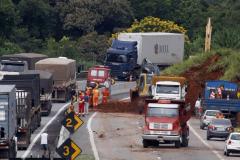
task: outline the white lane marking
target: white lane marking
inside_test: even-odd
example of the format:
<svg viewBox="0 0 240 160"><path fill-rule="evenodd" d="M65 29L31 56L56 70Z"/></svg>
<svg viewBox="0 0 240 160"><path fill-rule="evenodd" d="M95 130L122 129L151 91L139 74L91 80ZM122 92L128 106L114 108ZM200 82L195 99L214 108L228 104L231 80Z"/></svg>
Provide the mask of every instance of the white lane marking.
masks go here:
<svg viewBox="0 0 240 160"><path fill-rule="evenodd" d="M96 145L94 139L93 130L92 132L91 124L94 117L96 116L97 112L94 112L93 116L92 114L91 117L89 119L87 123L87 127L89 135L91 146L94 154L95 160L100 160ZM125 98L120 100L121 101L125 99L127 98Z"/></svg>
<svg viewBox="0 0 240 160"><path fill-rule="evenodd" d="M91 124L94 117L96 116L97 112L94 112L93 116L92 114L88 121L87 126L88 131L91 145L92 149L94 154L95 160L99 160L99 157L97 149L95 144L93 132L91 128Z"/></svg>
<svg viewBox="0 0 240 160"><path fill-rule="evenodd" d="M224 159L214 148L213 150L213 147L206 142L197 132L190 124L191 123L187 123L189 124L190 131L191 130L196 137L207 147L221 160L225 160Z"/></svg>
<svg viewBox="0 0 240 160"><path fill-rule="evenodd" d="M33 140L31 144L30 144L28 148L24 153L21 158L24 159L26 158L32 149L35 143L36 143L40 136L47 128L57 117L69 104L68 102L67 104L66 104L59 110L58 111L50 121L48 121L48 122L37 135Z"/></svg>
<svg viewBox="0 0 240 160"><path fill-rule="evenodd" d="M118 101L123 101L128 100L131 98L129 97L125 98L124 98Z"/></svg>

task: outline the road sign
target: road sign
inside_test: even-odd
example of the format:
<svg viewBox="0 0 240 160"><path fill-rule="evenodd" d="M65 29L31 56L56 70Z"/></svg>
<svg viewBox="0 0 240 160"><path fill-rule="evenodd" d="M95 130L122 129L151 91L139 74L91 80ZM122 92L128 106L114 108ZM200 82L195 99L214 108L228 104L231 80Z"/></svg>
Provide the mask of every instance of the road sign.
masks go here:
<svg viewBox="0 0 240 160"><path fill-rule="evenodd" d="M72 113L67 114L66 118L62 121L62 125L67 129L69 129L67 130L71 133L73 133L84 123L74 112L70 112Z"/></svg>
<svg viewBox="0 0 240 160"><path fill-rule="evenodd" d="M69 137L61 146L56 149L56 151L59 155L60 156L64 159L73 160L82 152L81 148L75 144Z"/></svg>

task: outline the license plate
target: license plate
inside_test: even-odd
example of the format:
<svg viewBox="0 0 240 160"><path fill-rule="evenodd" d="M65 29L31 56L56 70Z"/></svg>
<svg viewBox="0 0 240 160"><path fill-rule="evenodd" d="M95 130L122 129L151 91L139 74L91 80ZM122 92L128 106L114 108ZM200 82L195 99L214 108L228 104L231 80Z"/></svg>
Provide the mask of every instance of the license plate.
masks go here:
<svg viewBox="0 0 240 160"><path fill-rule="evenodd" d="M225 131L225 128L217 128L217 131Z"/></svg>

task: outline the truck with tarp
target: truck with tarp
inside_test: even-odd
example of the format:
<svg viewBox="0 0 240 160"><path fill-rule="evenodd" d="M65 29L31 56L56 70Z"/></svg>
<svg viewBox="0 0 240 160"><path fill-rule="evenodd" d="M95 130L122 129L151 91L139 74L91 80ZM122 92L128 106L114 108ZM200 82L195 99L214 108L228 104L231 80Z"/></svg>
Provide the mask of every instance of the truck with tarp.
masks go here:
<svg viewBox="0 0 240 160"><path fill-rule="evenodd" d="M4 64L2 70L4 70L4 68L7 68L6 72L7 71L11 71L11 67L13 70L17 70L18 68L18 72L22 72L27 69L30 70L34 70L35 68L35 63L40 60L47 58L49 57L46 55L35 53L19 53L17 54L13 54L3 55L1 58L1 60ZM15 62L16 64L13 63ZM17 63L18 61L18 65Z"/></svg>
<svg viewBox="0 0 240 160"><path fill-rule="evenodd" d="M17 139L16 137L17 125L16 98L16 92L15 85L0 85L0 130L1 134L0 141L0 159L5 159L16 158L17 152Z"/></svg>
<svg viewBox="0 0 240 160"><path fill-rule="evenodd" d="M29 146L31 138L31 134L40 126L41 122L41 118L40 95L40 81L39 74L25 74L21 73L18 75L4 75L3 79L0 81L0 85L15 85L16 89L16 102L17 124L17 130L16 136L18 140L17 139L17 144L18 148L25 149Z"/></svg>
<svg viewBox="0 0 240 160"><path fill-rule="evenodd" d="M221 80L217 80L213 81L208 81L205 83L204 96L202 99L202 105L203 111L208 110L218 110L222 112L225 116L226 117L231 119L234 126L236 126L236 123L237 115L240 111L240 97L238 97L239 89L238 85L237 83Z"/></svg>
<svg viewBox="0 0 240 160"><path fill-rule="evenodd" d="M52 99L53 101L57 101L66 102L66 101L71 99L71 91L75 89L76 87L76 61L72 59L64 58L66 57L63 57L59 58L49 58L38 61L35 65L35 69L38 70L48 71L48 72L52 73L53 77L53 86Z"/></svg>

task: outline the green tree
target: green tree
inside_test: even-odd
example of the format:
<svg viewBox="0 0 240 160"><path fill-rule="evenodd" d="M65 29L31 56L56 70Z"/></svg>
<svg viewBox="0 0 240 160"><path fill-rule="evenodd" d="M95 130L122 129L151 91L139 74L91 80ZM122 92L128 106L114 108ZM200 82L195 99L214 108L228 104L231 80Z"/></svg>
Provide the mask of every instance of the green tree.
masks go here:
<svg viewBox="0 0 240 160"><path fill-rule="evenodd" d="M16 26L19 19L19 18L15 9L15 7L11 0L0 0L0 36L3 37L8 37L14 29Z"/></svg>
<svg viewBox="0 0 240 160"><path fill-rule="evenodd" d="M71 36L77 36L81 35L85 33L93 32L95 30L104 32L107 31L111 31L115 27L121 27L130 24L133 15L129 4L127 0L70 0L66 2L63 0L57 3L59 9L61 19L63 23L63 27L66 31L70 32Z"/></svg>
<svg viewBox="0 0 240 160"><path fill-rule="evenodd" d="M19 11L20 16L22 20L20 24L22 27L27 28L29 34L34 37L43 39L50 36L54 36L55 31L56 21L57 18L52 7L49 4L48 0L21 0L18 4L17 6Z"/></svg>

